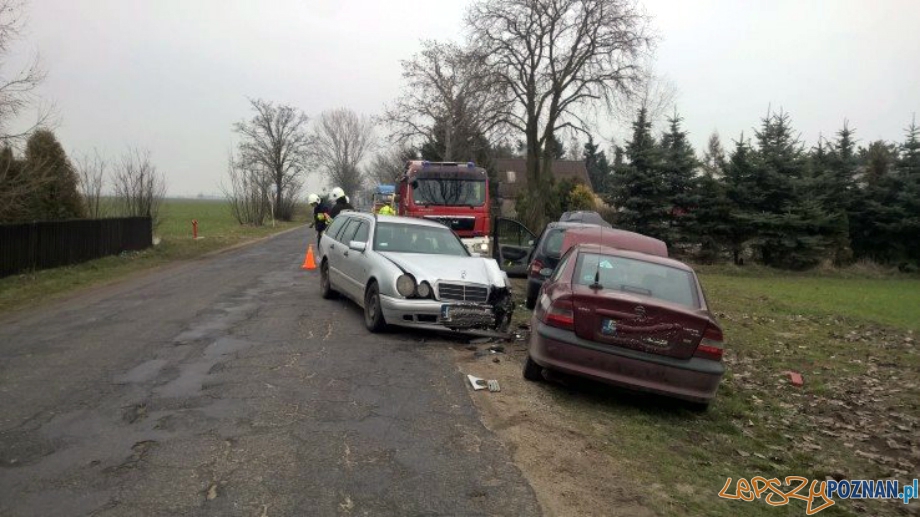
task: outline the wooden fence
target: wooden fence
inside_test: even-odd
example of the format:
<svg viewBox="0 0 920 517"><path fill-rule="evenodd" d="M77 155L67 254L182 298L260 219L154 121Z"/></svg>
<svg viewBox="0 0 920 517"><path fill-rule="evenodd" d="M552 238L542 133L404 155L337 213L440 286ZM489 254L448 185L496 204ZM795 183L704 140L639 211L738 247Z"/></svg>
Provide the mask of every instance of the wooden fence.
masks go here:
<svg viewBox="0 0 920 517"><path fill-rule="evenodd" d="M6 276L24 271L49 268L78 263L127 251L142 250L152 245L152 223L150 217L128 217L124 218L89 219L40 222L0 225L0 277Z"/></svg>

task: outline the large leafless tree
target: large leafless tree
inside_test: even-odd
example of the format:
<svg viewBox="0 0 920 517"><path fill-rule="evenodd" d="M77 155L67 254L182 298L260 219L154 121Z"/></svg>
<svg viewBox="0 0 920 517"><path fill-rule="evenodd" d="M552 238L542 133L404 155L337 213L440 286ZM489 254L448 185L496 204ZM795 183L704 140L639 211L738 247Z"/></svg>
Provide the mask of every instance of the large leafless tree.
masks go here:
<svg viewBox="0 0 920 517"><path fill-rule="evenodd" d="M514 100L507 122L525 136L529 195L536 201L549 181L553 159L553 148L547 144L556 140L558 132L587 131L585 115L598 107L612 110L623 97L633 92L642 82L642 58L651 47L652 39L647 31L647 21L633 0L479 0L469 8L466 18L476 50L493 70L498 81L510 90ZM530 202L523 218L527 223L538 225L545 219L545 204Z"/></svg>
<svg viewBox="0 0 920 517"><path fill-rule="evenodd" d="M315 122L314 135L314 150L313 154L315 162L333 185L342 188L350 197L362 191L366 178L360 164L375 147L374 125L371 119L365 116L361 116L346 108L339 108L321 113Z"/></svg>
<svg viewBox="0 0 920 517"><path fill-rule="evenodd" d="M504 122L511 103L504 85L493 76L493 70L476 50L449 43L422 41L423 50L408 60L402 61L404 85L403 94L386 111L383 117L391 129L391 137L399 143L419 144L426 141L441 141L444 147L442 159L447 161L467 160L482 150L475 147L500 139L507 126Z"/></svg>
<svg viewBox="0 0 920 517"><path fill-rule="evenodd" d="M286 105L279 105L259 99L250 99L251 106L255 113L250 120L236 123L233 128L242 138L238 148L238 156L236 165L253 173L264 174L271 178L276 216L284 221L293 219L294 201L298 194L310 163L311 137L308 130L308 116L297 108Z"/></svg>

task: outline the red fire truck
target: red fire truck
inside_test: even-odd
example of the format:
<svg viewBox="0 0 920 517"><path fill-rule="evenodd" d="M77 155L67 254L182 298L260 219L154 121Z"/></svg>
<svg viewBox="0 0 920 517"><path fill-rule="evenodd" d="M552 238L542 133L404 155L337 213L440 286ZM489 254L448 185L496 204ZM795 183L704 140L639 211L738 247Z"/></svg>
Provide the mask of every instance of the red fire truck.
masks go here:
<svg viewBox="0 0 920 517"><path fill-rule="evenodd" d="M402 216L417 217L436 220L452 229L461 239L470 251L485 256L491 256L490 235L491 228L489 188L486 170L470 162L466 163L446 162L409 161L405 172L398 183L398 214Z"/></svg>

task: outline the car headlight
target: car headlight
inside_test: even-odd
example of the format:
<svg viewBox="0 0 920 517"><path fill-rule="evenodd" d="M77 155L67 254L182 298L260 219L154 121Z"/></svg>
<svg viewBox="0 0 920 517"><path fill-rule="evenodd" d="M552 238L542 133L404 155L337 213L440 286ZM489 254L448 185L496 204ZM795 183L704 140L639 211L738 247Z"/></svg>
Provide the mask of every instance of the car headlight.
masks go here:
<svg viewBox="0 0 920 517"><path fill-rule="evenodd" d="M430 284L424 281L418 285L417 292L420 298L427 298L431 295L432 291Z"/></svg>
<svg viewBox="0 0 920 517"><path fill-rule="evenodd" d="M401 295L406 298L411 297L415 293L416 285L415 279L411 275L407 274L404 274L397 278L396 284L397 292Z"/></svg>
<svg viewBox="0 0 920 517"><path fill-rule="evenodd" d="M489 243L487 242L483 242L481 243L477 243L474 247L476 251L477 252L481 253L486 254L489 252Z"/></svg>

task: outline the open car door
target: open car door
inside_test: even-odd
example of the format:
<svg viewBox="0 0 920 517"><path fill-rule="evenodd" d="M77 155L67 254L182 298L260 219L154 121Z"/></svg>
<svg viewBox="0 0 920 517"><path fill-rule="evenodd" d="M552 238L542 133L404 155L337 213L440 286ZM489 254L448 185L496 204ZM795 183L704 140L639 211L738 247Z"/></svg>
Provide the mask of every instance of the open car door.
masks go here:
<svg viewBox="0 0 920 517"><path fill-rule="evenodd" d="M493 256L500 266L509 276L526 275L530 256L536 242L535 234L518 221L504 218L497 218L493 230Z"/></svg>

